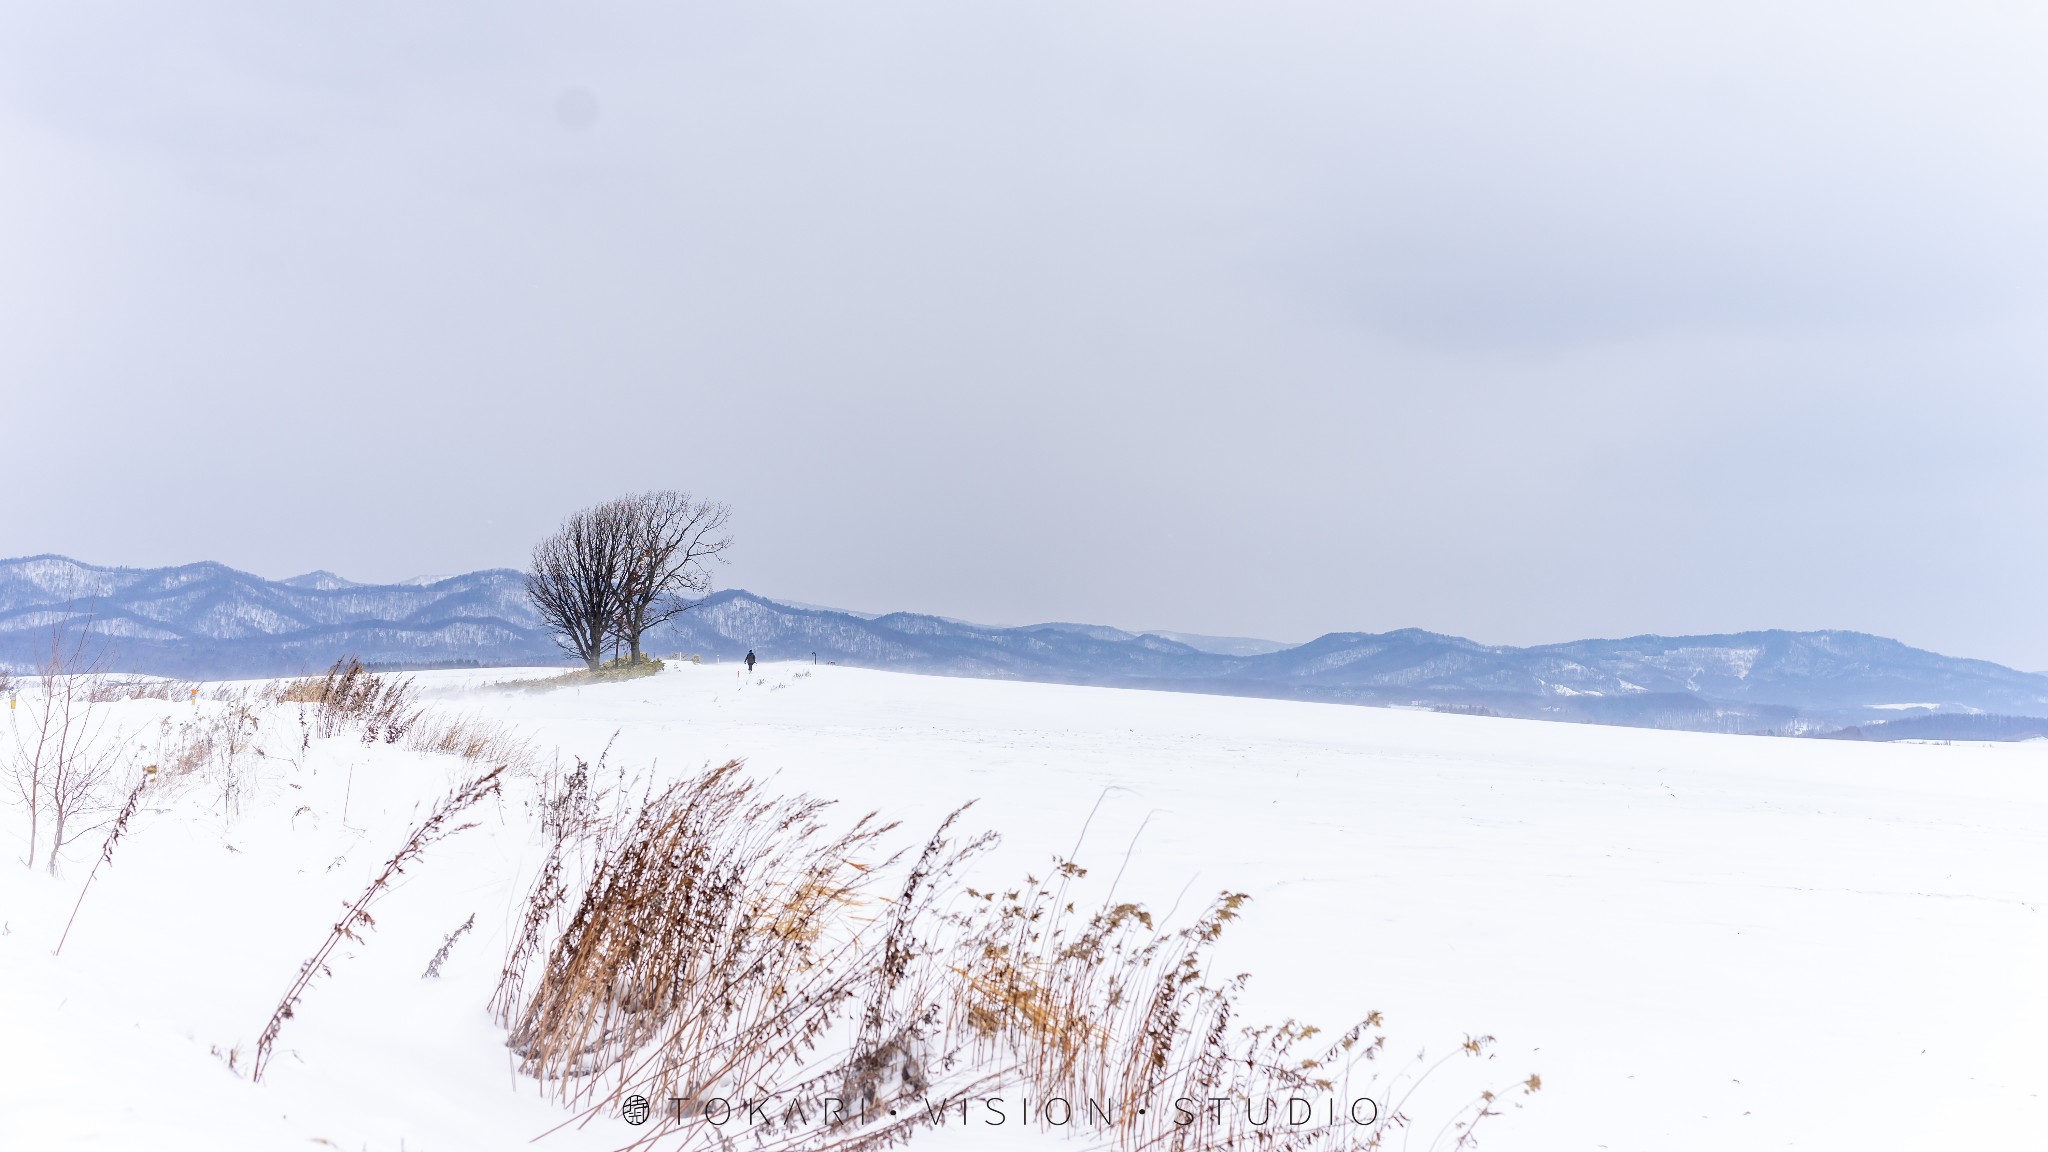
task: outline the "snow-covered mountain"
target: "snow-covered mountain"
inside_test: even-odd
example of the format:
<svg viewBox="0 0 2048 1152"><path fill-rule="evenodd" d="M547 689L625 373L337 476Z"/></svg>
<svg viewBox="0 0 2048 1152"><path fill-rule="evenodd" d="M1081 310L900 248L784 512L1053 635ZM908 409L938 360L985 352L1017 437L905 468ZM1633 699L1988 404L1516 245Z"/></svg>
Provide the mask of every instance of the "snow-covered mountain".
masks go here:
<svg viewBox="0 0 2048 1152"><path fill-rule="evenodd" d="M1142 633L1072 622L997 628L911 612L873 616L771 600L742 590L719 591L649 639L652 651L735 661L750 649L770 661L799 659L928 673L1444 709L1538 718L1715 731L1809 731L1902 720L1939 713L1958 718L1942 732L1965 737L1970 716L2048 716L2048 675L2016 671L1990 662L1947 657L1861 633L1764 631L1693 637L1648 636L1515 648L1411 629L1380 634L1334 633L1292 648L1225 638ZM524 600L520 573L504 569L395 585L358 584L325 571L274 582L211 563L147 570L97 567L53 555L0 561L0 660L28 663L53 613L67 604L92 610L118 668L212 678L315 670L345 652L386 666L551 664L564 661Z"/></svg>
<svg viewBox="0 0 2048 1152"><path fill-rule="evenodd" d="M274 582L212 562L152 569L102 567L51 555L0 561L0 658L17 665L33 661L38 647L46 647L52 614L68 608L90 613L113 666L126 670L208 677L289 673L323 667L345 652L384 664L542 664L560 659L525 599L521 572L490 569L422 584L362 585L323 571Z"/></svg>
<svg viewBox="0 0 2048 1152"><path fill-rule="evenodd" d="M768 659L809 659L915 671L1384 705L1410 705L1528 717L1715 731L1800 731L1930 714L2048 716L2048 677L1977 660L1951 658L1862 633L1762 631L1727 635L1589 640L1527 648L1483 645L1463 638L1410 629L1381 634L1335 633L1279 651L1237 655L1201 649L1163 636L1068 624L999 629L904 613L868 618L774 603L740 590L716 593L662 638L672 649L730 660L750 649Z"/></svg>

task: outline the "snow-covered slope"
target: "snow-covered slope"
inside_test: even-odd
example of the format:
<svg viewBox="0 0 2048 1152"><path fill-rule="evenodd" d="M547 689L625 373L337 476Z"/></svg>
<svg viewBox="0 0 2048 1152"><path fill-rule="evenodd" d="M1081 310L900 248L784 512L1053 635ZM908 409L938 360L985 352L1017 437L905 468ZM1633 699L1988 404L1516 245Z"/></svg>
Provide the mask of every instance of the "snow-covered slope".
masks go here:
<svg viewBox="0 0 2048 1152"><path fill-rule="evenodd" d="M1396 1047L1449 1051L1469 1032L1499 1037L1492 1061L1452 1060L1419 1112L1475 1087L1541 1074L1543 1091L1492 1125L1485 1147L1550 1150L2022 1146L2048 1127L2042 971L2048 970L2048 744L1888 745L1740 738L1260 700L885 673L805 664L769 664L749 678L730 666L680 667L646 680L541 693L474 690L485 674L427 673L443 707L511 724L547 746L665 775L738 755L788 789L807 789L924 829L962 800L1006 840L974 878L1001 884L1075 847L1128 895L1160 906L1228 884L1254 896L1224 942L1226 968L1254 972L1248 1010L1336 1023L1383 1009ZM208 1052L248 1049L296 969L429 801L469 769L460 760L338 738L304 747L289 709L263 719L238 809L200 787L149 806L87 896L61 959L50 956L97 844L82 842L61 880L0 866L0 1148L449 1150L515 1148L560 1119L513 1071L485 1007L542 843L522 781L407 876L286 1027L270 1078L252 1086ZM1015 1128L939 1132L928 1147L1032 1149L1079 1146ZM156 738L217 704L121 703L120 723ZM631 1131L615 1121L542 1139L537 1148L617 1148ZM439 981L419 977L438 944L474 912ZM14 847L18 823L5 811L0 846Z"/></svg>

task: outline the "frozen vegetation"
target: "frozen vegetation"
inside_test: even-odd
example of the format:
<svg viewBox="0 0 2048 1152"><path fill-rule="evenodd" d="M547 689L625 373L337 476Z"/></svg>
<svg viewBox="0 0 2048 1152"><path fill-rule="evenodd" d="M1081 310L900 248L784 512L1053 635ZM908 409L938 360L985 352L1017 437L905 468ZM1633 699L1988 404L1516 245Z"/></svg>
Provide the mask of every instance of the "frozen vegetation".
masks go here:
<svg viewBox="0 0 2048 1152"><path fill-rule="evenodd" d="M1343 1085L1414 1122L1380 1130L1391 1148L1454 1142L1479 1091L1499 1092L1482 1146L1525 1149L2001 1146L2044 1127L2041 987L2048 745L1883 745L1762 739L774 664L747 678L730 666L681 666L644 680L538 692L485 687L507 674L424 673L410 698L357 697L349 717L323 719L319 689L141 684L103 692L108 736L122 749L104 803L157 767L109 860L94 866L107 826L75 841L58 869L0 868L0 978L8 1038L0 1070L0 1145L21 1147L448 1149L516 1147L612 1148L663 1129L628 1127L590 1082L550 1072L531 1025L584 880L622 847L636 812L663 826L662 793L693 777L704 812L754 801L704 790L702 773L740 757L756 798L825 796L823 856L796 851L838 895L814 902L797 971L823 973L861 1004L909 866L962 802L953 849L987 828L1002 838L926 888L958 915L966 888L1013 904L1026 876L1057 884L1056 856L1089 867L1069 898L1144 902L1165 928L1199 923L1214 893L1246 893L1203 970L1213 984L1248 971L1235 1022L1311 1021L1386 1041ZM979 1111L918 1135L920 1147L1087 1146L1109 1137L1022 1120L1053 1031L945 1073L935 1058L960 1038L928 1037L925 1072L869 1042L860 1010L820 1022L810 1046L755 1070L847 1096L846 1060L865 1054L878 1101L954 1092L1007 1099L1004 1126ZM517 987L505 987L552 856L570 900L546 917ZM467 782L474 794L406 859L402 849ZM636 896L618 905L615 934L649 932ZM876 864L906 852L871 881L841 868L832 852ZM842 842L869 808L897 830ZM316 952L325 960L284 1016L277 1010ZM705 836L765 826L726 814ZM616 1033L582 1039L588 1052L635 1042ZM273 1023L274 1051L253 1083L260 1040ZM5 827L13 856L27 851L18 819ZM1016 1007L1023 985L988 968ZM898 987L885 1016L917 998Z"/></svg>

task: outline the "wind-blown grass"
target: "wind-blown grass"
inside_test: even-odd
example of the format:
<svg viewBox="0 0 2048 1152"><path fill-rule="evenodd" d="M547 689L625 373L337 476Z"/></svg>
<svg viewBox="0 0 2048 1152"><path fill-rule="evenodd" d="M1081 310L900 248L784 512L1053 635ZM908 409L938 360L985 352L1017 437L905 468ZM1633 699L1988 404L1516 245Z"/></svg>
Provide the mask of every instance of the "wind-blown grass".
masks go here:
<svg viewBox="0 0 2048 1152"><path fill-rule="evenodd" d="M398 743L418 720L422 711L414 684L409 678L384 676L373 672L354 657L343 657L322 677L289 681L279 686L276 695L280 701L308 704L314 707L312 735L328 739L346 730L356 731L364 743Z"/></svg>
<svg viewBox="0 0 2048 1152"><path fill-rule="evenodd" d="M1387 1061L1383 1018L1374 1012L1332 1037L1298 1021L1245 1022L1238 1007L1248 976L1213 972L1214 947L1248 900L1226 890L1189 921L1170 928L1135 901L1082 901L1088 871L1070 859L1006 892L979 892L952 879L994 836L960 834L956 810L909 861L883 852L893 827L866 814L836 836L825 829L826 803L806 796L773 797L734 760L674 784L607 818L583 762L554 786L544 806L552 840L492 1002L523 1068L588 1124L634 1093L656 1102L660 1122L636 1133L633 1147L722 1146L731 1108L750 1103L748 1136L760 1146L848 1152L903 1142L974 1094L1006 1089L1090 1109L1094 1138L1118 1149L1374 1149L1414 1130L1413 1090L1437 1065ZM1485 1092L1447 1117L1423 1148L1465 1147L1502 1099ZM1270 1122L1288 1100L1344 1101L1291 1124ZM1490 1040L1474 1038L1445 1056L1481 1056ZM883 897L876 881L901 867L901 884Z"/></svg>
<svg viewBox="0 0 2048 1152"><path fill-rule="evenodd" d="M315 979L330 974L329 959L343 941L364 942L362 934L376 926L368 911L396 878L421 859L428 846L477 825L473 823L453 823L462 812L487 797L499 793L502 766L461 785L435 805L334 925L284 994L260 1035L250 1067L251 1081L261 1081L284 1023L294 1016L301 1001Z"/></svg>

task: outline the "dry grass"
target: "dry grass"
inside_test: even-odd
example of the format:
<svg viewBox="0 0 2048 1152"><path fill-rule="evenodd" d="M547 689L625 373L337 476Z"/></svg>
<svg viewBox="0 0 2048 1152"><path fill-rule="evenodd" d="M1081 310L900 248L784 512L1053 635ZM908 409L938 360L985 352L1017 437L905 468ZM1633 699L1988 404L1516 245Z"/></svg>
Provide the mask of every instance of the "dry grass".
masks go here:
<svg viewBox="0 0 2048 1152"><path fill-rule="evenodd" d="M466 761L503 766L515 774L527 774L538 765L538 754L531 742L504 725L472 716L439 713L425 708L413 680L373 672L354 658L343 658L323 676L283 682L272 690L271 698L280 702L302 705L301 751L316 737L328 738L354 730L365 743L401 744L409 750L455 756Z"/></svg>
<svg viewBox="0 0 2048 1152"><path fill-rule="evenodd" d="M1386 1041L1377 1011L1332 1038L1303 1022L1244 1023L1238 1005L1249 974L1220 975L1212 969L1215 946L1249 900L1244 893L1223 891L1189 924L1167 931L1143 905L1106 898L1091 911L1074 898L1088 870L1057 858L1047 877L1003 893L966 891L983 909L961 920L967 930L953 942L948 962L954 977L950 1041L977 1067L999 1067L1032 1098L1089 1103L1098 1137L1121 1149L1376 1149L1415 1122L1404 1110L1417 1084L1434 1066L1379 1071ZM1484 1093L1448 1120L1444 1134L1424 1147L1463 1146L1495 1098ZM1296 1101L1337 1103L1306 1106L1300 1123L1274 1122ZM1458 1052L1480 1057L1491 1038L1469 1039Z"/></svg>
<svg viewBox="0 0 2048 1152"><path fill-rule="evenodd" d="M499 794L499 778L504 771L501 766L460 786L436 804L424 821L414 830L332 928L315 953L302 965L296 979L284 994L262 1032L249 1068L251 1081L260 1081L271 1057L284 1022L293 1017L302 998L317 977L331 974L329 959L343 941L365 942L360 933L376 926L368 910L398 876L419 860L430 845L472 827L475 823L453 823L462 812L487 797Z"/></svg>
<svg viewBox="0 0 2048 1152"><path fill-rule="evenodd" d="M232 693L214 692L181 719L168 715L159 718L153 741L139 736L133 741L136 753L157 769L157 783L174 793L202 789L209 791L224 817L237 814L251 783L250 771L266 754L258 744L263 732L264 699L243 689Z"/></svg>
<svg viewBox="0 0 2048 1152"><path fill-rule="evenodd" d="M149 765L131 789L124 803L113 820L99 856L81 888L80 893L52 955L59 955L77 918L85 897L102 866L111 866L114 851L126 833L139 805L142 795L158 774L157 766Z"/></svg>
<svg viewBox="0 0 2048 1152"><path fill-rule="evenodd" d="M775 1084L778 1121L755 1131L766 1143L818 1147L819 1132L790 1121L787 1108L816 1119L832 1098L858 1106L910 1100L929 1087L924 1052L942 1004L919 980L913 929L929 921L941 879L987 841L953 842L950 819L929 841L892 900L868 890L896 860L874 858L893 827L866 815L838 836L825 833L822 800L769 796L732 761L650 795L629 816L590 785L593 771L582 762L545 795L542 816L554 839L493 1001L526 1070L577 1110L576 1123L609 1113L629 1091L663 1102L663 1123L638 1136L635 1145L715 1143L726 1103ZM862 1130L863 1145L908 1137L917 1121L907 1115ZM543 956L537 942L573 907ZM589 869L578 869L579 845L598 847ZM535 990L524 996L525 974L538 964Z"/></svg>
<svg viewBox="0 0 2048 1152"><path fill-rule="evenodd" d="M539 754L531 741L501 724L470 716L442 714L430 711L422 713L405 733L404 746L412 750L434 754L452 755L467 761L505 765L514 774L524 775L534 770L539 762Z"/></svg>
<svg viewBox="0 0 2048 1152"><path fill-rule="evenodd" d="M374 673L353 656L337 660L324 676L285 682L274 691L279 702L307 704L313 708L311 735L329 739L347 730L357 732L364 743L396 743L405 737L422 713L416 688L409 678L393 678Z"/></svg>
<svg viewBox="0 0 2048 1152"><path fill-rule="evenodd" d="M475 914L472 913L465 922L444 938L444 942L436 952L422 975L422 979L438 979L442 968L459 939L473 929L475 924Z"/></svg>
<svg viewBox="0 0 2048 1152"><path fill-rule="evenodd" d="M571 687L631 680L657 675L665 668L663 660L643 658L639 663L631 663L620 660L609 661L596 670L578 669L551 677L516 679L498 682L490 686L501 690L524 691L547 691L563 687Z"/></svg>
<svg viewBox="0 0 2048 1152"><path fill-rule="evenodd" d="M635 1092L655 1101L661 1122L635 1134L633 1147L717 1147L733 1139L718 1108L762 1101L766 1123L750 1113L746 1133L758 1146L846 1152L904 1142L972 1094L1008 1088L1038 1101L1089 1102L1095 1139L1120 1149L1378 1149L1397 1133L1415 1147L1464 1147L1502 1101L1488 1092L1456 1112L1427 1144L1414 1142L1413 1090L1436 1066L1419 1060L1389 1069L1377 1012L1331 1039L1297 1021L1245 1024L1237 1008L1247 977L1212 972L1214 947L1247 902L1243 893L1223 892L1190 922L1169 930L1139 903L1113 901L1114 887L1092 908L1078 898L1088 872L1068 859L1009 892L981 892L952 883L954 872L994 838L956 835L957 811L933 834L887 900L871 889L897 859L874 860L889 829L866 816L837 836L826 834L820 800L770 796L733 761L649 796L628 816L619 791L593 791L591 769L579 759L575 772L550 776L541 807L552 842L492 1003L524 1068L589 1123ZM1341 1102L1293 1124L1270 1122L1290 1098ZM1485 1054L1480 1037L1442 1059ZM1211 1120L1209 1100L1232 1102ZM840 1124L820 1122L836 1104Z"/></svg>
<svg viewBox="0 0 2048 1152"><path fill-rule="evenodd" d="M556 799L555 844L529 902L528 932L516 943L495 1002L523 1067L588 1119L633 1092L678 1104L642 1144L680 1136L685 1144L714 1134L702 1102L762 1084L798 1084L850 1009L867 1003L880 1022L877 1036L899 1031L873 980L881 953L854 929L875 903L866 890L891 859L876 860L880 840L895 828L865 815L839 835L826 835L819 799L769 796L734 761L678 782L644 800L599 853L566 924L546 951L532 996L520 993L532 939L567 906L562 872L571 839L592 829L590 796L571 790Z"/></svg>
<svg viewBox="0 0 2048 1152"><path fill-rule="evenodd" d="M160 677L132 676L104 676L96 678L90 689L94 702L113 702L143 700L170 702L185 702L194 695L196 686L190 682Z"/></svg>

